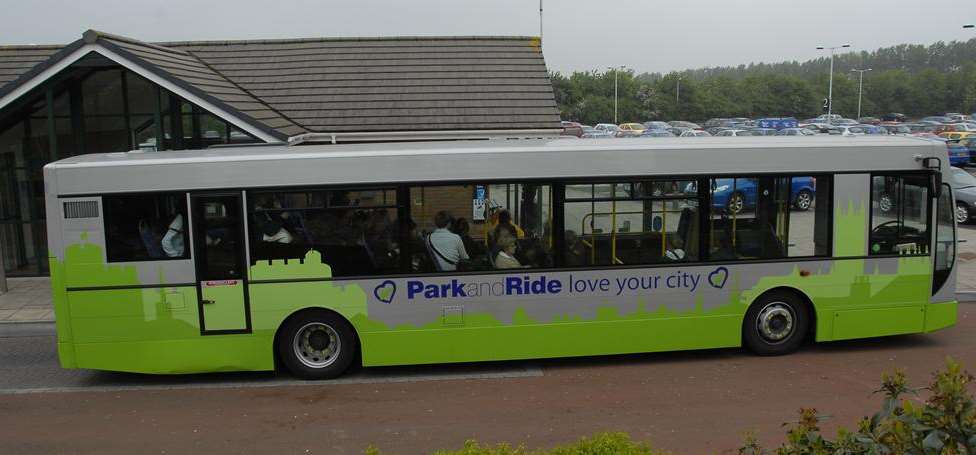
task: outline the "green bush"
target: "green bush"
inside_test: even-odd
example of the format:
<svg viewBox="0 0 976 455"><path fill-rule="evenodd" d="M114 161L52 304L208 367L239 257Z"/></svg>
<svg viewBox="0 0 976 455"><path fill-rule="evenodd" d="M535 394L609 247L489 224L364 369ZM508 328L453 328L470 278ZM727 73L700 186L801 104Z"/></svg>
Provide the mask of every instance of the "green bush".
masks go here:
<svg viewBox="0 0 976 455"><path fill-rule="evenodd" d="M556 447L552 449L528 450L522 444L514 448L507 444L487 445L482 445L473 440L466 441L462 449L454 451L436 451L435 455L666 455L666 452L654 451L647 444L633 441L627 434L619 433L599 433L590 438L585 437L572 444ZM373 446L366 450L367 455L381 455L380 451Z"/></svg>
<svg viewBox="0 0 976 455"><path fill-rule="evenodd" d="M900 371L883 376L881 389L876 392L885 394L881 410L869 418L861 419L857 431L839 430L835 439L831 440L821 435L819 423L822 419L815 408L800 409L800 420L790 425L787 434L787 442L771 453L760 446L753 436L749 436L739 453L743 455L758 455L772 453L779 455L863 454L976 455L976 403L968 387L974 380L973 376L962 370L961 365L949 358L944 370L936 372L930 385L923 389L913 389L908 386L904 373ZM925 402L901 398L906 395L917 395L917 390L927 390L930 395Z"/></svg>

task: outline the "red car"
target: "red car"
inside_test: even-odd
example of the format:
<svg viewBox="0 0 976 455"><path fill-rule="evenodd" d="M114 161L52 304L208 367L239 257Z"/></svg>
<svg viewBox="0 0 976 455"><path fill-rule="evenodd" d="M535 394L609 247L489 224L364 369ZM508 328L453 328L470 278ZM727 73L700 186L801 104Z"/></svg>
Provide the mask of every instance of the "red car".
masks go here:
<svg viewBox="0 0 976 455"><path fill-rule="evenodd" d="M578 122L566 121L561 121L562 127L563 129L560 135L569 136L582 137L583 133L582 125Z"/></svg>

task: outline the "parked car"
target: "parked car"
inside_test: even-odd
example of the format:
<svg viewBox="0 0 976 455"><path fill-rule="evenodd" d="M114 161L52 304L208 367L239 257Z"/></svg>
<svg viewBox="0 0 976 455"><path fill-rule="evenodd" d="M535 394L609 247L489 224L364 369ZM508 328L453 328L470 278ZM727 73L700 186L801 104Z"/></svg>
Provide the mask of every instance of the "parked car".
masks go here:
<svg viewBox="0 0 976 455"><path fill-rule="evenodd" d="M566 121L562 121L561 124L563 129L560 135L565 136L574 136L578 138L583 136L582 125L576 122Z"/></svg>
<svg viewBox="0 0 976 455"><path fill-rule="evenodd" d="M911 134L926 133L930 133L935 134L936 128L933 124L929 123L907 123L903 125L911 130Z"/></svg>
<svg viewBox="0 0 976 455"><path fill-rule="evenodd" d="M946 141L946 146L947 144L950 165L958 166L960 167L968 165L970 162L970 153L969 148L958 141Z"/></svg>
<svg viewBox="0 0 976 455"><path fill-rule="evenodd" d="M957 167L950 167L950 175L947 180L951 187L956 201L955 216L956 222L960 224L967 223L976 215L976 177L970 174L966 171Z"/></svg>
<svg viewBox="0 0 976 455"><path fill-rule="evenodd" d="M648 129L643 132L640 137L675 137L675 135L665 130Z"/></svg>
<svg viewBox="0 0 976 455"><path fill-rule="evenodd" d="M937 135L948 140L958 141L962 139L967 138L971 136L976 135L976 132L970 132L966 131L962 132L947 132L949 131L941 133Z"/></svg>
<svg viewBox="0 0 976 455"><path fill-rule="evenodd" d="M860 127L864 130L864 134L871 135L884 135L889 134L887 130L877 125L865 124L858 124L860 125L855 125Z"/></svg>
<svg viewBox="0 0 976 455"><path fill-rule="evenodd" d="M686 130L678 137L711 137L712 135L706 131L702 130Z"/></svg>
<svg viewBox="0 0 976 455"><path fill-rule="evenodd" d="M960 145L966 146L970 153L970 163L976 162L976 136L970 136L959 141Z"/></svg>
<svg viewBox="0 0 976 455"><path fill-rule="evenodd" d="M853 119L841 118L842 119L838 119L831 122L832 125L844 126L849 125L858 125L856 124L860 123Z"/></svg>
<svg viewBox="0 0 976 455"><path fill-rule="evenodd" d="M971 124L967 123L954 123L944 125L942 132L971 132L976 131L976 125Z"/></svg>
<svg viewBox="0 0 976 455"><path fill-rule="evenodd" d="M711 191L712 195L712 207L719 209L724 209L731 214L738 214L744 210L756 207L757 197L756 179L748 178L720 178L714 180L714 187ZM815 199L816 191L816 182L814 177L791 177L790 203L797 211L805 211L811 208ZM698 192L695 183L690 183L685 190L688 194Z"/></svg>
<svg viewBox="0 0 976 455"><path fill-rule="evenodd" d="M884 121L895 122L904 122L907 120L907 116L901 113L887 113L889 114L885 114L880 118Z"/></svg>
<svg viewBox="0 0 976 455"><path fill-rule="evenodd" d="M944 124L946 123L950 123L953 121L949 117L943 116L929 116L921 119L920 122L932 122Z"/></svg>
<svg viewBox="0 0 976 455"><path fill-rule="evenodd" d="M779 129L775 136L813 136L817 133L805 128L786 128L784 129Z"/></svg>
<svg viewBox="0 0 976 455"><path fill-rule="evenodd" d="M892 134L905 135L911 134L911 129L904 125L898 124L887 124L880 126L886 130L887 130L888 134Z"/></svg>
<svg viewBox="0 0 976 455"><path fill-rule="evenodd" d="M673 126L669 128L666 130L675 136L681 136L684 132L693 130L693 128L676 126L678 127Z"/></svg>
<svg viewBox="0 0 976 455"><path fill-rule="evenodd" d="M611 138L614 136L612 134L603 130L598 130L592 126L586 125L582 125L583 133L581 137L584 138Z"/></svg>
<svg viewBox="0 0 976 455"><path fill-rule="evenodd" d="M606 132L613 136L620 130L619 126L615 124L605 123L601 123L594 126L594 129Z"/></svg>
<svg viewBox="0 0 976 455"><path fill-rule="evenodd" d="M826 114L822 114L812 119L809 119L803 123L827 123L828 115ZM829 116L831 120L831 124L832 123L844 118L839 114L834 113Z"/></svg>
<svg viewBox="0 0 976 455"><path fill-rule="evenodd" d="M643 124L637 123L624 123L620 125L620 130L616 133L616 137L637 137L646 130Z"/></svg>
<svg viewBox="0 0 976 455"><path fill-rule="evenodd" d="M694 129L703 129L700 125L691 122L683 121L675 120L677 121L671 121L667 122L670 126L675 127L680 127Z"/></svg>
<svg viewBox="0 0 976 455"><path fill-rule="evenodd" d="M787 128L798 128L798 123L796 119L791 117L785 117L781 118L777 117L771 117L769 118L764 118L757 120L757 126L764 128L773 128L779 130Z"/></svg>
<svg viewBox="0 0 976 455"><path fill-rule="evenodd" d="M833 129L839 132L839 135L846 136L857 136L866 134L864 128L860 126L856 125L835 125ZM828 134L834 134L833 132Z"/></svg>
<svg viewBox="0 0 976 455"><path fill-rule="evenodd" d="M648 121L643 123L646 130L666 130L671 126L667 123L662 121Z"/></svg>
<svg viewBox="0 0 976 455"><path fill-rule="evenodd" d="M868 116L864 117L861 117L856 120L861 124L879 125L880 124L882 120L876 117L873 117Z"/></svg>
<svg viewBox="0 0 976 455"><path fill-rule="evenodd" d="M753 128L749 130L753 136L773 136L777 134L777 130L769 128L760 128L756 127L758 128Z"/></svg>
<svg viewBox="0 0 976 455"><path fill-rule="evenodd" d="M713 135L719 137L729 137L750 136L754 136L753 132L749 130L741 129L725 129L727 130L720 131Z"/></svg>

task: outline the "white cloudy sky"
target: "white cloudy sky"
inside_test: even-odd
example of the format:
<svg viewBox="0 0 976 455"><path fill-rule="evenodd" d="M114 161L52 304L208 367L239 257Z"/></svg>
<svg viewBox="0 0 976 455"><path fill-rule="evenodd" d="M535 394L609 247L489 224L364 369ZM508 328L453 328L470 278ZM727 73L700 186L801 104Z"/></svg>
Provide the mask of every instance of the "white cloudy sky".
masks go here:
<svg viewBox="0 0 976 455"><path fill-rule="evenodd" d="M850 42L857 51L902 43L926 43L974 38L976 31L961 29L962 24L976 22L976 0L882 1L846 0L781 1L727 0L658 1L654 0L544 0L544 51L550 68L562 72L605 68L621 64L639 71L667 71L708 66L816 58L815 46ZM539 35L539 0L192 0L37 0L23 1L5 0L0 10L0 44L65 43L78 39L85 29L92 28L149 41L282 38L336 36L457 35Z"/></svg>

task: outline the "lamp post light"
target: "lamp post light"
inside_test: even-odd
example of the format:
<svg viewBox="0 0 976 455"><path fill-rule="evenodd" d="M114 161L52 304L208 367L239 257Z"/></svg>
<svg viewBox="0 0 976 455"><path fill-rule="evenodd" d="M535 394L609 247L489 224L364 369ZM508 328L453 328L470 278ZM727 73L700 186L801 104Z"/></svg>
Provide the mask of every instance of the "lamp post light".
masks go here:
<svg viewBox="0 0 976 455"><path fill-rule="evenodd" d="M859 120L861 116L862 98L863 76L865 72L873 71L870 67L865 69L851 69L851 72L855 72L859 73L859 79L858 100L857 117Z"/></svg>
<svg viewBox="0 0 976 455"><path fill-rule="evenodd" d="M625 67L622 65L618 67L613 67L607 68L613 70L614 74L614 124L617 125L618 123L618 70Z"/></svg>
<svg viewBox="0 0 976 455"><path fill-rule="evenodd" d="M817 50L830 50L830 70L829 77L828 100L827 124L830 125L832 122L832 84L834 53L835 49L845 48L849 48L851 44L845 44L838 46L817 46Z"/></svg>
<svg viewBox="0 0 976 455"><path fill-rule="evenodd" d="M964 27L962 28L967 29L971 29L976 28L976 25L972 24L966 24L962 26Z"/></svg>
<svg viewBox="0 0 976 455"><path fill-rule="evenodd" d="M680 83L682 79L681 75L677 76L676 85L676 114L677 112L679 119L680 117Z"/></svg>

